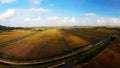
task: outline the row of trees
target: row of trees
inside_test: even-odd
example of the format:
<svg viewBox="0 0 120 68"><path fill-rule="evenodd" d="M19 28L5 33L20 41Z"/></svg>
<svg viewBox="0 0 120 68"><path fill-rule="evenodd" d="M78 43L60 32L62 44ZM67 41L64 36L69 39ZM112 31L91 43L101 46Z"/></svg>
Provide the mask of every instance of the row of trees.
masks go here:
<svg viewBox="0 0 120 68"><path fill-rule="evenodd" d="M35 29L31 27L32 28L28 27L24 28L26 27L9 27L0 25L0 32L9 32L16 29L29 30L39 32L37 31L42 31L47 29L48 28L40 29Z"/></svg>
<svg viewBox="0 0 120 68"><path fill-rule="evenodd" d="M19 27L8 27L0 25L0 32L8 32L13 30L14 29L23 29Z"/></svg>

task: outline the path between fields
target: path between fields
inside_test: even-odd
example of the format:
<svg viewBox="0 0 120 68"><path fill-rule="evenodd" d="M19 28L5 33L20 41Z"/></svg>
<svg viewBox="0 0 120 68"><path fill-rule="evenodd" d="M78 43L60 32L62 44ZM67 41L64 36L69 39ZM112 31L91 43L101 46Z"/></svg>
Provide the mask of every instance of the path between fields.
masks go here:
<svg viewBox="0 0 120 68"><path fill-rule="evenodd" d="M20 42L27 39L33 35L37 33L33 33L31 34L30 34L21 38L14 40L6 42L0 43L0 47L3 45L7 45L15 43Z"/></svg>

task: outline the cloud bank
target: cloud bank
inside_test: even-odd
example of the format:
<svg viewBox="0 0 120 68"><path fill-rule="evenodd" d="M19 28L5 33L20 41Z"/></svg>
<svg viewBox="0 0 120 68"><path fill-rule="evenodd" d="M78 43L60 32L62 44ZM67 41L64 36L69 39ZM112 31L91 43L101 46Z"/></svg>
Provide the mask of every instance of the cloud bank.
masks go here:
<svg viewBox="0 0 120 68"><path fill-rule="evenodd" d="M0 3L4 4L7 3L11 3L17 1L15 0L0 0Z"/></svg>
<svg viewBox="0 0 120 68"><path fill-rule="evenodd" d="M47 26L109 26L107 25L111 26L109 25L113 26L117 26L119 25L120 27L120 18L113 18L99 17L95 17L98 15L94 13L89 13L83 14L81 14L86 16L82 17L66 17L62 16L64 17L59 16L55 15L57 16L46 15L49 13L50 15L51 11L51 10L43 8L25 8L27 9L23 8L25 9L21 8L16 8L18 9L8 9L4 12L0 14L0 21L4 23L1 24L8 26L21 27L32 27Z"/></svg>

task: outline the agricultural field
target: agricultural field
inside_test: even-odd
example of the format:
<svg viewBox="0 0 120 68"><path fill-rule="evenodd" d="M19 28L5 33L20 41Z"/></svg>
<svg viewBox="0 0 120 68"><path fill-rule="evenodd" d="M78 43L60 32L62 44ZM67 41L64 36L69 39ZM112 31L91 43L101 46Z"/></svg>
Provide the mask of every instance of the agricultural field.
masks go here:
<svg viewBox="0 0 120 68"><path fill-rule="evenodd" d="M4 32L0 33L0 43L8 42L14 40L21 38L22 38L33 33L34 32L22 30L13 30L15 31L8 32Z"/></svg>
<svg viewBox="0 0 120 68"><path fill-rule="evenodd" d="M90 62L84 67L86 68L92 68L90 67L95 68L120 68L120 37L117 39L110 45L102 52L97 56Z"/></svg>
<svg viewBox="0 0 120 68"><path fill-rule="evenodd" d="M118 31L116 30L102 29L86 28L80 28L82 29L77 28L75 29L67 30L69 29L63 30L63 31L77 36L82 38L86 40L87 41L93 42L91 41L96 40L102 37L109 36L107 35L112 34Z"/></svg>
<svg viewBox="0 0 120 68"><path fill-rule="evenodd" d="M14 44L9 44L6 46L0 48L0 52L6 55L11 58L24 59L37 59L51 57L57 55L66 53L66 52L75 48L77 48L88 44L97 39L105 36L116 32L115 30L99 29L78 29L80 28L74 29L75 28L71 29L67 29L53 28L47 28L49 29L37 32L33 35L19 42L13 43ZM1 38L6 40L0 40L1 42L5 42L7 41L16 39L27 35L33 32L31 31L13 31L11 32L1 33ZM38 28L34 28L34 30L41 30ZM5 37L2 37L2 35L5 35Z"/></svg>
<svg viewBox="0 0 120 68"><path fill-rule="evenodd" d="M30 28L26 30L23 29L19 30L14 30L7 32L1 32L0 35L0 43L6 43L12 41L13 41L15 42L8 43L7 45L5 44L1 44L0 49L0 55L1 59L12 61L19 62L34 61L38 60L38 61L61 56L66 54L69 53L73 52L75 49L83 47L99 39L117 32L117 30L107 29L99 28L101 29L87 28L80 28L64 27L60 27L58 28L54 27L52 28ZM71 57L73 58L64 59L64 61L68 62L72 60L72 59L76 59L76 56ZM54 62L51 64L50 65L63 62L61 59L60 61ZM0 67L4 67L4 68L8 67L9 68L8 66L0 64ZM37 67L41 67L41 65L37 65L39 66L34 66ZM24 68L26 68L26 66L21 66ZM50 66L46 64L45 64L45 66ZM112 48L115 50L116 50L116 48ZM17 40L19 41L15 41L13 40ZM45 68L44 66L43 64L43 68ZM15 67L13 66L13 68L17 68ZM31 67L32 68L33 66Z"/></svg>
<svg viewBox="0 0 120 68"><path fill-rule="evenodd" d="M63 34L60 30L56 29L49 29L47 30L42 32L38 32L32 36L27 39L20 42L16 42L18 43L8 45L0 50L1 52L7 54L8 56L20 58L27 58L25 59L32 58L37 58L48 57L62 53L66 52L64 51L67 50L78 47L88 44L89 42L76 36L74 36L70 34Z"/></svg>

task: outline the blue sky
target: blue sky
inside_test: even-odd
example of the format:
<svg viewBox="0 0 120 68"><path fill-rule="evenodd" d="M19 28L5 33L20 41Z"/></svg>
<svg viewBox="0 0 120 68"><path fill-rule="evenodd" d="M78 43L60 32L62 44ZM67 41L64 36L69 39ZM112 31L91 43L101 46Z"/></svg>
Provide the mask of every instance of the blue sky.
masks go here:
<svg viewBox="0 0 120 68"><path fill-rule="evenodd" d="M120 0L0 0L0 25L11 26L19 27L23 27L44 26L72 26L76 25L83 26L110 26L112 25L117 26L119 25L120 27L120 4Z"/></svg>

